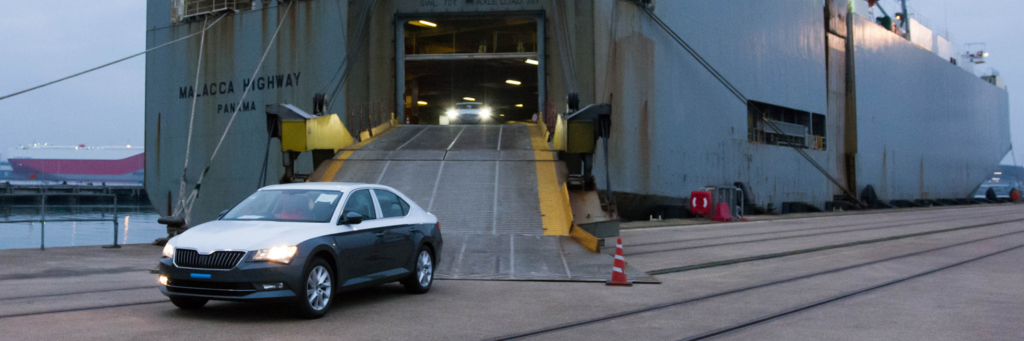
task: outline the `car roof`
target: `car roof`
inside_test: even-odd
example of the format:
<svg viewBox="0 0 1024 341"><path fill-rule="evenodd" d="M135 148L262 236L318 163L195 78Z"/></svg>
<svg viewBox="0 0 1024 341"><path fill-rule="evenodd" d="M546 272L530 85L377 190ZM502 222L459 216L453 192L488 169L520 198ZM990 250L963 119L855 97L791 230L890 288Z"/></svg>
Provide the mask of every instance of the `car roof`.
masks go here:
<svg viewBox="0 0 1024 341"><path fill-rule="evenodd" d="M320 190L329 190L348 191L357 188L364 188L366 187L392 189L386 186L373 184L359 183L335 182L310 182L306 183L295 183L272 185L264 187L258 190L272 190L295 189Z"/></svg>

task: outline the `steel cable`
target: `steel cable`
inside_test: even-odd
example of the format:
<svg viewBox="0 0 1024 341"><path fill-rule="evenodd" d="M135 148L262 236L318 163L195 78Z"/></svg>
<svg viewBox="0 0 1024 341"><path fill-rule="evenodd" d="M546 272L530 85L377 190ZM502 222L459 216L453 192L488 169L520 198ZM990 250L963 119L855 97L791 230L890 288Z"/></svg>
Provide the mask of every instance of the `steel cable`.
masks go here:
<svg viewBox="0 0 1024 341"><path fill-rule="evenodd" d="M187 181L187 172L189 161L191 143L193 132L194 115L195 111L196 103L198 96L192 94L193 100L192 100L188 132L186 146L186 152L184 160L183 172L179 188L179 207L183 203L185 190ZM205 43L205 31L209 28L206 24L208 20L208 16L204 20L204 28L202 32L197 61L197 66L194 89L198 89L198 87L203 57L203 51Z"/></svg>
<svg viewBox="0 0 1024 341"><path fill-rule="evenodd" d="M256 84L249 84L245 89L240 100L226 126L206 165L199 177L190 195L179 209L174 210L176 216L184 211L185 217L184 218L187 224L190 219L191 208L194 204L197 197L203 181L208 172L236 118L249 91ZM270 50L273 46L284 22L288 18L288 14L294 2L290 2L280 20L275 31L250 79L254 79L261 68Z"/></svg>
<svg viewBox="0 0 1024 341"><path fill-rule="evenodd" d="M338 66L331 79L321 87L320 92L324 93L331 84L334 84L336 78L343 73L344 69L351 57L350 57L357 44L362 40L359 39L348 40L345 52L345 56ZM356 32L356 36L361 36L363 28L364 28L367 14L367 10L372 7L366 5L360 13ZM337 87L332 88L337 90Z"/></svg>
<svg viewBox="0 0 1024 341"><path fill-rule="evenodd" d="M338 96L337 95L345 83L350 73L356 59L361 51L362 47L362 42L369 25L370 17L376 5L376 0L373 0L362 12L356 39L350 42L350 46L346 51L346 56L343 60L331 81L337 76L337 72L343 71L341 77L331 93L328 103L327 108L331 108Z"/></svg>
<svg viewBox="0 0 1024 341"><path fill-rule="evenodd" d="M12 97L35 90L69 79L119 63L147 53L167 46L172 44L192 37L199 34L203 33L218 22L223 16L219 18L203 30L171 41L143 51L114 61L83 71L46 83L0 97L0 101Z"/></svg>
<svg viewBox="0 0 1024 341"><path fill-rule="evenodd" d="M577 86L573 68L573 56L571 44L567 35L567 29L564 25L565 18L563 18L559 10L558 1L554 1L552 5L552 17L554 20L555 32L554 36L558 45L564 49L563 53L559 53L560 60L563 65L561 67L566 88L568 93L577 93Z"/></svg>

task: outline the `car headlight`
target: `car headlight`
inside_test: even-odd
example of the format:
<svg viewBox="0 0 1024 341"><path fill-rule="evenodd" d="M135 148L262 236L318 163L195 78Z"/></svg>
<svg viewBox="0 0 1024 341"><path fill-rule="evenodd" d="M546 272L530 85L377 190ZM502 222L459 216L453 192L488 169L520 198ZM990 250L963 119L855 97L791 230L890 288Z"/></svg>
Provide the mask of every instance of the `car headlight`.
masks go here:
<svg viewBox="0 0 1024 341"><path fill-rule="evenodd" d="M297 246L284 246L280 247L275 247L267 249L258 250L253 258L254 261L264 261L277 262L286 264L290 263L297 251Z"/></svg>
<svg viewBox="0 0 1024 341"><path fill-rule="evenodd" d="M172 258L174 253L174 246L169 242L167 242L164 247L162 253L162 257L165 258Z"/></svg>
<svg viewBox="0 0 1024 341"><path fill-rule="evenodd" d="M491 116L491 109L489 108L484 108L479 111L479 116L483 117L487 117Z"/></svg>
<svg viewBox="0 0 1024 341"><path fill-rule="evenodd" d="M458 115L457 111L453 109L446 111L446 115L451 119L455 119Z"/></svg>

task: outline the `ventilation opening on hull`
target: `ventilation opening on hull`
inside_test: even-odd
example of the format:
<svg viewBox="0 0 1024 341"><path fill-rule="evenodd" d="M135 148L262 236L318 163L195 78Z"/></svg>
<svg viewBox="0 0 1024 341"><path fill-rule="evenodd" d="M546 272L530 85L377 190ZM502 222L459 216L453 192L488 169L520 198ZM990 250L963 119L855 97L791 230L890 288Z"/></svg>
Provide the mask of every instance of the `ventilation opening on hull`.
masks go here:
<svg viewBox="0 0 1024 341"><path fill-rule="evenodd" d="M528 121L538 112L539 80L538 70L542 65L538 54L537 23L536 18L502 17L498 16L492 19L417 19L404 22L404 55L404 93L403 100L404 112L410 124L500 124L512 121Z"/></svg>
<svg viewBox="0 0 1024 341"><path fill-rule="evenodd" d="M230 11L246 11L254 9L253 0L172 0L171 6L172 22L175 23L212 14Z"/></svg>
<svg viewBox="0 0 1024 341"><path fill-rule="evenodd" d="M826 150L826 119L825 115L808 112L750 100L748 104L748 138L750 142L764 144L796 147L817 150ZM766 119L770 120L779 128L780 132L770 129L766 130L761 116L762 112Z"/></svg>

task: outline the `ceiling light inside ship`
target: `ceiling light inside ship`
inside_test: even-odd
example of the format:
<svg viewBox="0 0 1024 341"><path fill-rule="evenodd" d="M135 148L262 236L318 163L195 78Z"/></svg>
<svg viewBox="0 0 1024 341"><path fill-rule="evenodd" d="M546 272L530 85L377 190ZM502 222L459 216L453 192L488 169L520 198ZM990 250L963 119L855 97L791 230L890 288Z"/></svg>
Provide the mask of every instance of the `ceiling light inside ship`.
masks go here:
<svg viewBox="0 0 1024 341"><path fill-rule="evenodd" d="M408 23L415 26L424 27L428 27L433 28L438 27L436 23L424 20L420 20L416 21L411 21Z"/></svg>
<svg viewBox="0 0 1024 341"><path fill-rule="evenodd" d="M465 19L431 18L426 21L437 24L436 28L425 27L419 19L406 19L402 24L405 30L404 46L407 56L404 62L405 75L396 77L406 79L403 97L409 98L409 116L419 117L418 124L466 123L466 119L476 122L479 117L497 123L506 121L526 121L537 110L540 85L545 83L542 74L537 74L540 63L538 47L546 44L543 37L538 38L537 19L500 15L496 17ZM464 58L468 54L489 54L487 58ZM454 109L456 120L446 120L450 109ZM482 111L485 107L491 108L490 115ZM427 106L417 105L418 101L428 102Z"/></svg>
<svg viewBox="0 0 1024 341"><path fill-rule="evenodd" d="M417 101L417 104L420 106L424 106L428 105L428 102L424 101Z"/></svg>
<svg viewBox="0 0 1024 341"><path fill-rule="evenodd" d="M516 104L515 107L520 108L524 107L523 106L523 104Z"/></svg>

